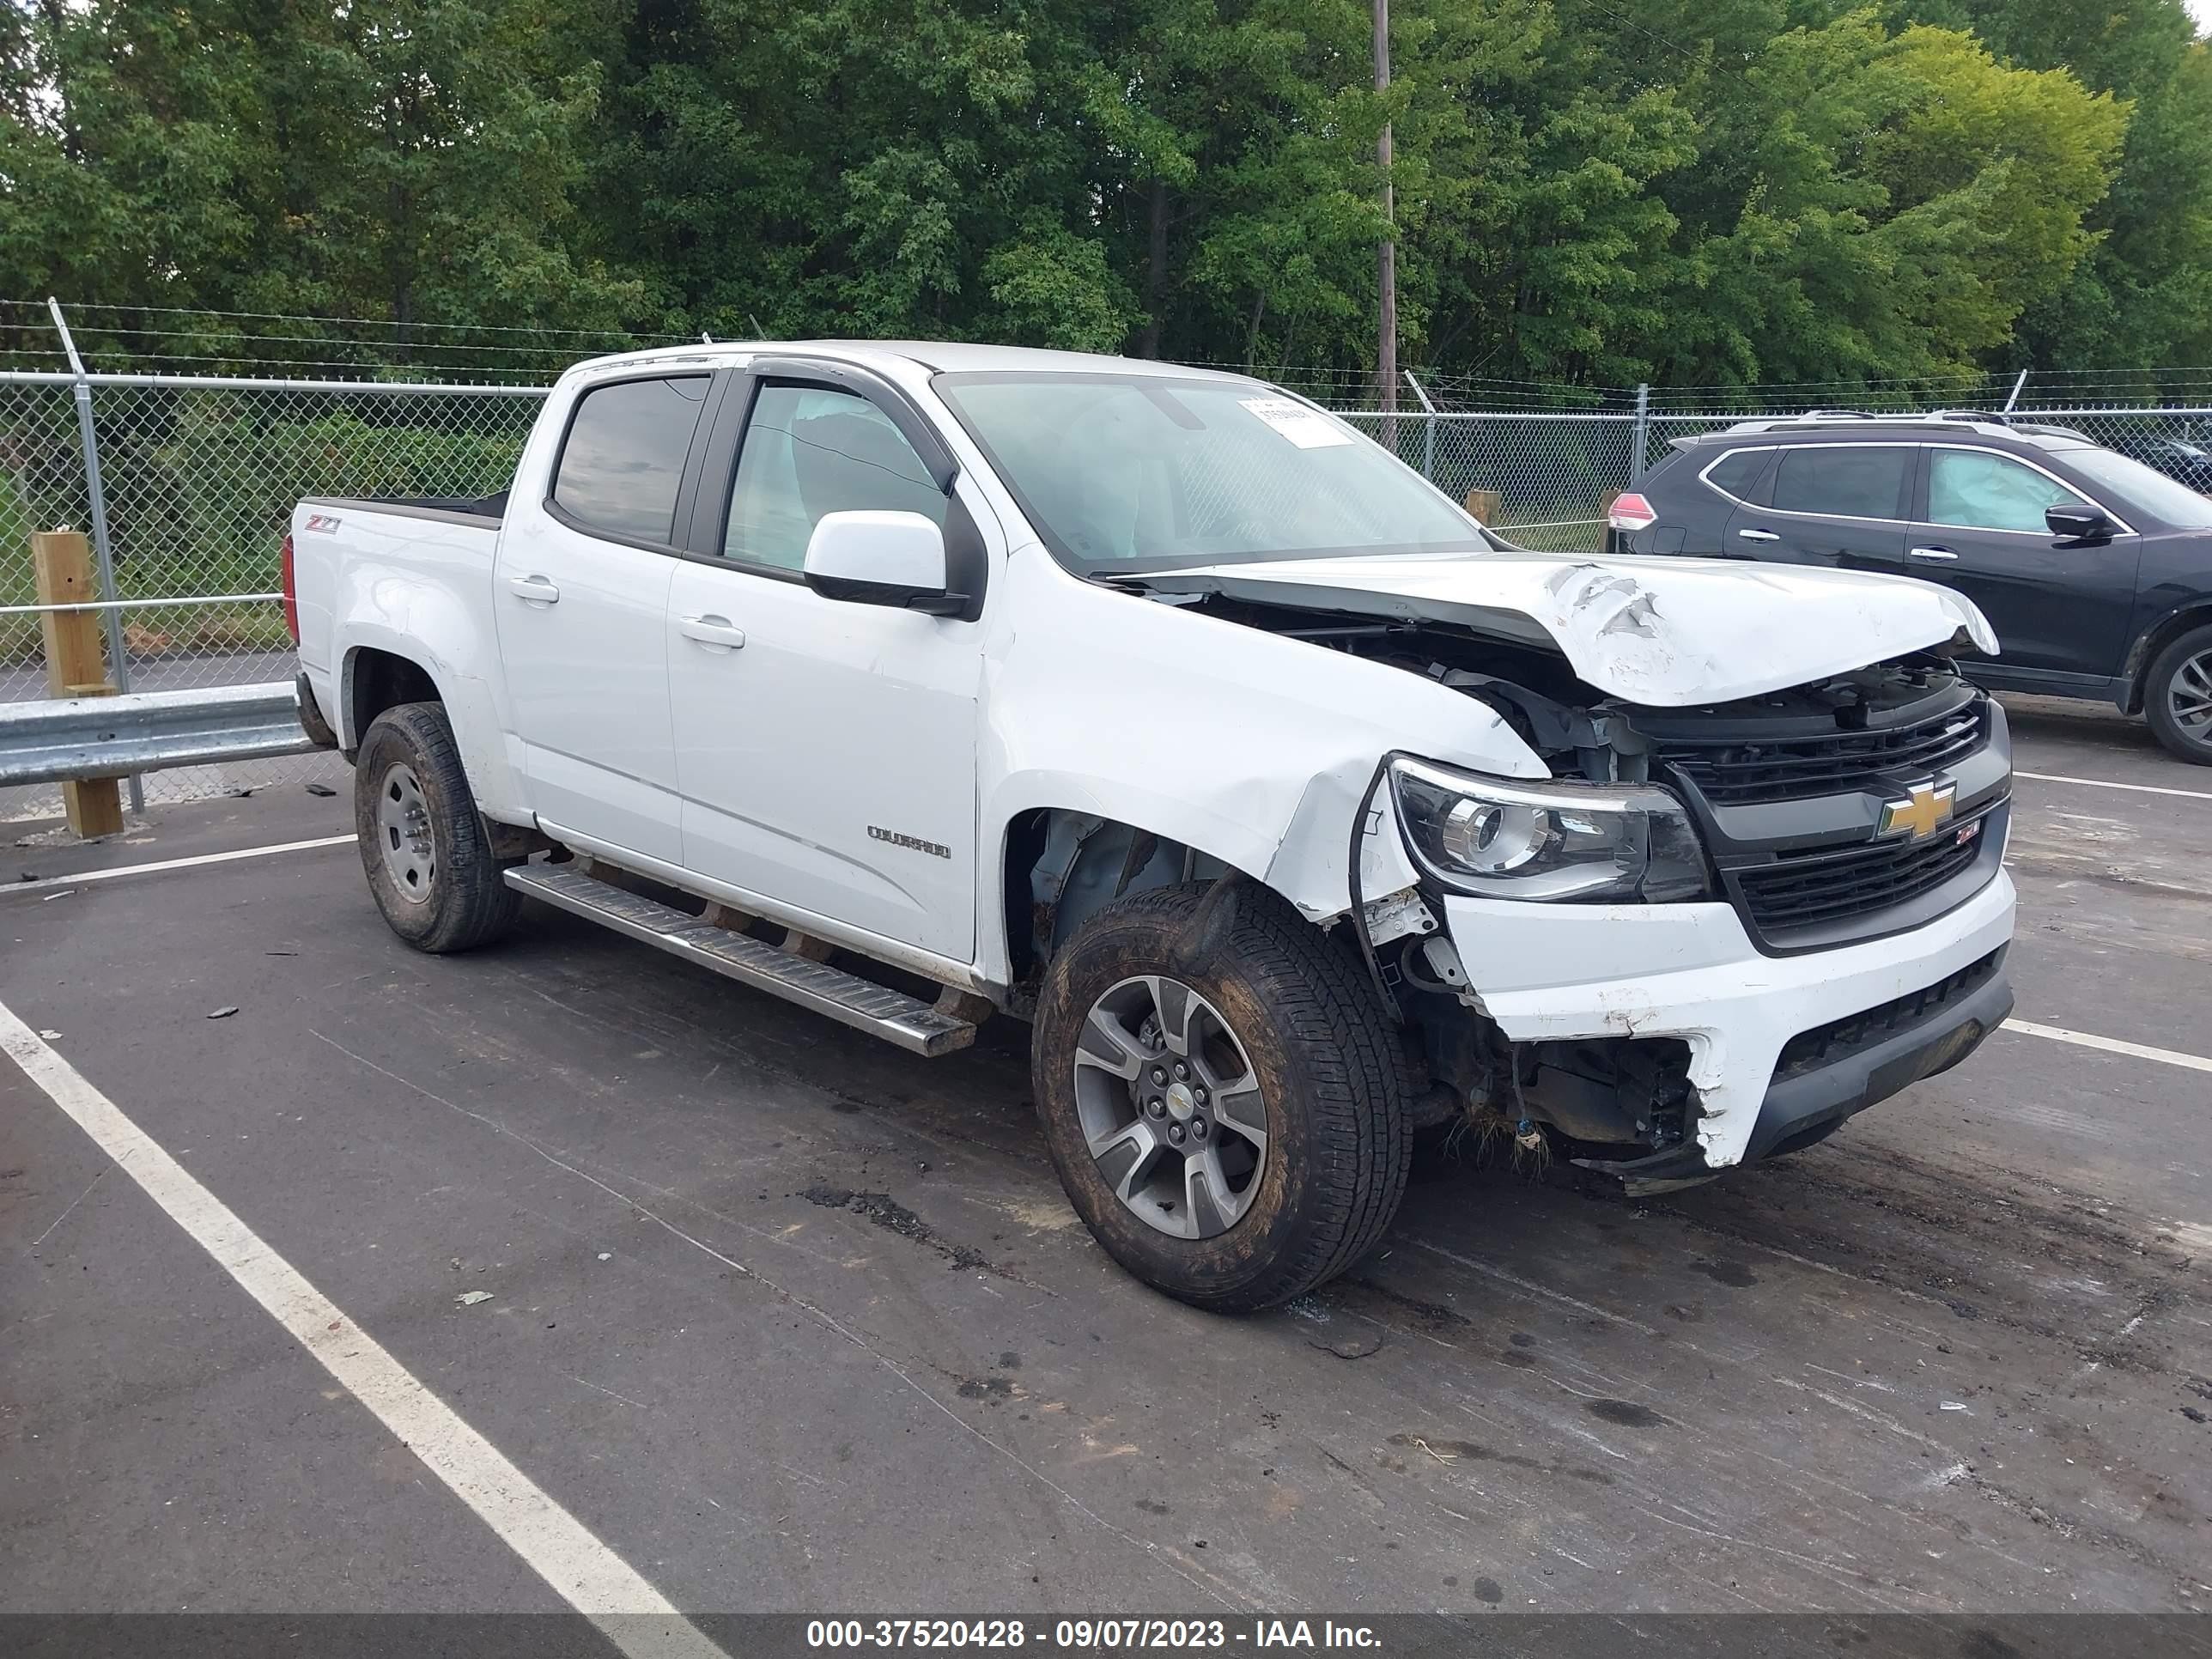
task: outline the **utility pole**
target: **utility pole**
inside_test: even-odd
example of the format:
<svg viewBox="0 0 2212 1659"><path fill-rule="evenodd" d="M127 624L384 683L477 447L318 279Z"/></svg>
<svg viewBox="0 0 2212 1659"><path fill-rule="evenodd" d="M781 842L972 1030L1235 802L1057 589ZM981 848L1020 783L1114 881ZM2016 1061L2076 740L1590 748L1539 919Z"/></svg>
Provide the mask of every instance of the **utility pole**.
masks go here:
<svg viewBox="0 0 2212 1659"><path fill-rule="evenodd" d="M1379 331L1377 380L1383 419L1383 442L1395 453L1398 368L1397 362L1396 284L1395 262L1395 191L1389 177L1394 157L1391 125L1384 123L1378 141L1378 161L1383 174L1383 203L1387 231L1379 250ZM1389 87L1389 0L1373 0L1375 86L1379 94Z"/></svg>

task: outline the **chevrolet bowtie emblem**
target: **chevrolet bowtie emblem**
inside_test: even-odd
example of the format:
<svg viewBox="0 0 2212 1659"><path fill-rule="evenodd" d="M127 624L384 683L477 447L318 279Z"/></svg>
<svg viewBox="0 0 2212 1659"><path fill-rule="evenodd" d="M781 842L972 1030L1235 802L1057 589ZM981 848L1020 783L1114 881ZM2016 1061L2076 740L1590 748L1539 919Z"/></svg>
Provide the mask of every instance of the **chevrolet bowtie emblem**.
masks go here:
<svg viewBox="0 0 2212 1659"><path fill-rule="evenodd" d="M1876 836L1884 837L1902 833L1913 841L1928 837L1950 818L1954 810L1956 785L1953 782L1931 781L1911 785L1905 799L1890 800L1884 805Z"/></svg>

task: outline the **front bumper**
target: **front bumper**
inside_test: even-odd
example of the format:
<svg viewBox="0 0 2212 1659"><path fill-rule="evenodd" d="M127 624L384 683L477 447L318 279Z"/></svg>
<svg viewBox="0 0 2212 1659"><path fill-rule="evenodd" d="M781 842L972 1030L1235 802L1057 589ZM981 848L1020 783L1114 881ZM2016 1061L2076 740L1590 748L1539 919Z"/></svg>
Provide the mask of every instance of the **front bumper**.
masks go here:
<svg viewBox="0 0 2212 1659"><path fill-rule="evenodd" d="M1515 1043L1578 1039L1677 1036L1690 1048L1689 1079L1698 1102L1695 1142L1619 1171L1647 1182L1699 1179L1715 1170L1803 1143L1835 1121L1960 1060L2003 1019L2012 1003L2001 956L2012 937L2015 893L2002 869L1981 891L1942 916L1911 931L1833 949L1780 957L1760 953L1732 906L1718 903L1636 906L1544 905L1446 896L1445 922L1480 1009ZM1957 976L1959 994L1937 999L1923 1016L1905 1009L1810 1065L1799 1059L1778 1076L1792 1040L1913 997Z"/></svg>

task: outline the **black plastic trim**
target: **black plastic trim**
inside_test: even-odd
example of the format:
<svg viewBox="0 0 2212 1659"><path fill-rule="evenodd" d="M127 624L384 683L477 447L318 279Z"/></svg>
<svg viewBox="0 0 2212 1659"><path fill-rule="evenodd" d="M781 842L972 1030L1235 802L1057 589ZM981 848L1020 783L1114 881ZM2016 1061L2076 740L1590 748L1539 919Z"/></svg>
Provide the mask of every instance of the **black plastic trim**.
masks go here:
<svg viewBox="0 0 2212 1659"><path fill-rule="evenodd" d="M1632 717L1637 731L1659 744L1721 747L1747 742L1783 743L1820 740L1861 732L1876 732L1923 724L1975 702L1981 694L1972 683L1954 672L1954 684L1932 690L1918 698L1866 710L1863 726L1839 727L1833 711L1780 718L1771 712L1747 710L1740 714L1706 709L1679 711L1638 708Z"/></svg>
<svg viewBox="0 0 2212 1659"><path fill-rule="evenodd" d="M2014 995L2001 960L1984 983L1962 999L1950 1001L1883 1042L1847 1051L1826 1065L1771 1082L1746 1150L1745 1161L1755 1161L1824 1121L1839 1121L1958 1064L2002 1024L2014 1005Z"/></svg>
<svg viewBox="0 0 2212 1659"><path fill-rule="evenodd" d="M726 565L737 563L725 556L726 530L732 494L737 455L758 388L758 380L746 370L726 371L730 383L718 404L702 450L698 486L683 540L688 554Z"/></svg>
<svg viewBox="0 0 2212 1659"><path fill-rule="evenodd" d="M1777 927L1761 923L1742 878L1749 872L1774 870L1778 861L1771 858L1751 863L1719 861L1722 886L1755 946L1769 956L1793 956L1881 939L1921 927L1964 904L1994 880L2000 871L2008 827L2010 802L2008 797L1978 813L1962 813L1945 825L1944 836L1978 823L1978 843L1970 861L1942 883L1899 902L1826 921ZM1855 853L1874 851L1879 844L1869 842L1821 854L1818 861L1847 859Z"/></svg>
<svg viewBox="0 0 2212 1659"><path fill-rule="evenodd" d="M1882 1041L1847 1048L1826 1062L1771 1081L1741 1163L1750 1164L1819 1139L1851 1116L1961 1062L2003 1023L2014 1006L2014 994L2004 969L2005 948L1999 948L1994 965L1972 989L1948 1000ZM1692 1139L1676 1148L1630 1161L1591 1161L1587 1166L1621 1178L1635 1191L1668 1182L1694 1182L1720 1173L1706 1164L1702 1147Z"/></svg>
<svg viewBox="0 0 2212 1659"><path fill-rule="evenodd" d="M385 500L373 498L310 496L302 498L296 505L364 510L392 516L455 525L462 527L496 532L502 523L501 516L471 510L468 507L438 505L432 498L398 498ZM507 492L497 492L502 498Z"/></svg>
<svg viewBox="0 0 2212 1659"><path fill-rule="evenodd" d="M305 734L318 749L335 750L340 747L339 738L321 711L307 672L303 669L296 673L295 684L300 724Z"/></svg>
<svg viewBox="0 0 2212 1659"><path fill-rule="evenodd" d="M1972 860L1948 881L1898 903L1832 921L1778 928L1761 926L1745 889L1744 876L1791 861L1789 854L1809 862L1874 851L1881 805L1930 771L1910 767L1869 774L1864 781L1821 795L1767 802L1716 805L1680 767L1662 763L1654 772L1685 802L1719 878L1722 894L1735 908L1753 945L1765 956L1791 956L1889 937L1924 925L1969 900L1996 877L2002 863L2009 816L2010 747L2004 709L1964 682L1914 702L1869 712L1864 731L1914 726L1980 702L1985 738L1980 749L1941 770L1957 787L1947 833L1975 820L1982 823L1981 842ZM1662 715L1638 709L1632 722L1639 734L1679 746L1693 732L1700 745L1761 740L1778 744L1836 737L1839 730L1832 714L1760 721L1749 715L1717 721L1709 714Z"/></svg>

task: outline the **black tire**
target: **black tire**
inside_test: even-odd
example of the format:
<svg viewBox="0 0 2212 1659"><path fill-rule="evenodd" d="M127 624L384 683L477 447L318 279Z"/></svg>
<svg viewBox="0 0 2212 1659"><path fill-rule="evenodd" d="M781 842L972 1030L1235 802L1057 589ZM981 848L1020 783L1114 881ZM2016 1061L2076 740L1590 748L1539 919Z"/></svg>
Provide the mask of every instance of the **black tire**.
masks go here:
<svg viewBox="0 0 2212 1659"><path fill-rule="evenodd" d="M2212 625L2188 631L2170 643L2151 664L2144 684L2144 712L2150 728L2164 748L2179 757L2197 764L2212 765L2212 726L2186 730L2177 718L2173 702L2178 691L2195 692L2194 681L2177 688L2177 681L2188 671L2200 677L2212 672L2205 665L2212 657Z"/></svg>
<svg viewBox="0 0 2212 1659"><path fill-rule="evenodd" d="M505 884L459 758L450 725L440 703L421 702L396 706L378 715L364 737L356 761L355 807L361 854L372 895L388 925L400 939L418 950L436 955L466 951L490 943L508 931L519 913L521 895ZM396 801L404 777L412 775L426 818L430 873L416 891L404 891L386 853L399 842L382 816L387 795Z"/></svg>
<svg viewBox="0 0 2212 1659"><path fill-rule="evenodd" d="M1190 1304L1218 1312L1250 1312L1288 1301L1344 1271L1380 1240L1404 1194L1411 1150L1401 1053L1362 968L1273 894L1243 883L1218 891L1196 884L1161 889L1115 902L1091 918L1053 960L1039 1002L1032 1048L1033 1089L1048 1150L1071 1201L1109 1255L1139 1279ZM1244 1051L1264 1100L1268 1146L1242 1215L1211 1237L1173 1237L1141 1218L1119 1197L1095 1160L1077 1107L1076 1051L1094 1004L1133 976L1170 975L1218 1009Z"/></svg>

